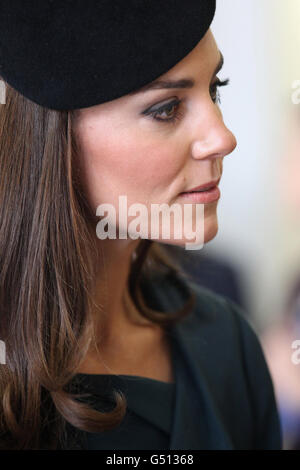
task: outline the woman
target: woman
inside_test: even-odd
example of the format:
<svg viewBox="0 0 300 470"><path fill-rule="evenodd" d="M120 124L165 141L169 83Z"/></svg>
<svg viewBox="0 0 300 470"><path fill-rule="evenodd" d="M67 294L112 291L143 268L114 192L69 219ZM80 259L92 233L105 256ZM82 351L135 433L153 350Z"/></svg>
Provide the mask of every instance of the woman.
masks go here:
<svg viewBox="0 0 300 470"><path fill-rule="evenodd" d="M154 204L161 204L193 207L190 217L194 231L197 214L203 214L200 245L215 237L218 227L216 214L223 160L236 146L235 137L225 126L218 104L218 86L226 85L216 76L224 61L209 28L215 9L215 2L198 0L153 2L121 1L59 2L38 2L27 12L20 1L1 2L1 74L8 92L0 114L1 196L1 314L0 337L6 345L6 364L1 365L1 444L2 448L53 449L210 449L281 448L281 434L272 382L258 339L236 305L193 283L168 254L167 247L184 247L191 240L186 231L176 238L178 218L166 240L160 232L157 238L144 228L143 236L137 237L131 222L133 213L126 213L119 207L119 195L126 196L127 207L139 203L146 211L139 225L148 221L155 230L163 226L148 215ZM116 219L107 219L107 226L118 229L116 237L104 237L102 202L114 207ZM191 195L190 190L198 186L214 188Z"/></svg>

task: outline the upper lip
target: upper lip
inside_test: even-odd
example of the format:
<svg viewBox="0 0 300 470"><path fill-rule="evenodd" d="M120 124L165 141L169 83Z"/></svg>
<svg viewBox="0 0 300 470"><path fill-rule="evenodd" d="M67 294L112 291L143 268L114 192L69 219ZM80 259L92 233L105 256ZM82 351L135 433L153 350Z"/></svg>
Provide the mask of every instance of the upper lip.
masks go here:
<svg viewBox="0 0 300 470"><path fill-rule="evenodd" d="M220 179L214 181L208 182L204 184L190 189L184 192L191 192L203 189L207 189L212 187L217 186L220 181L221 178L218 178Z"/></svg>

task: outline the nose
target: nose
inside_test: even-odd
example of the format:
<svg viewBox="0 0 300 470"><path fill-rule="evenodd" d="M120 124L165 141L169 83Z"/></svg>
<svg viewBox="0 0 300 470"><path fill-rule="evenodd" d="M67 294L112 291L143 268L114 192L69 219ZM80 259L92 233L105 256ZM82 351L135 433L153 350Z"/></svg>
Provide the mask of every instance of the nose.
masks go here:
<svg viewBox="0 0 300 470"><path fill-rule="evenodd" d="M220 113L215 119L205 122L205 128L201 125L201 136L194 140L192 144L192 156L196 159L211 159L223 157L233 152L237 145L236 139L234 135L225 125Z"/></svg>

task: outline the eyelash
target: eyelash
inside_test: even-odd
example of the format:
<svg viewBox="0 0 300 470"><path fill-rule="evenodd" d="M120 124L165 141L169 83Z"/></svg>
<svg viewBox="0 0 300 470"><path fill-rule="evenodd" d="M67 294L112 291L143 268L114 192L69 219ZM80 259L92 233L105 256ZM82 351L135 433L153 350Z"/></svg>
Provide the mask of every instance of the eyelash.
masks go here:
<svg viewBox="0 0 300 470"><path fill-rule="evenodd" d="M180 110L180 106L183 100L176 99L159 108L149 112L147 111L143 114L149 115L156 121L164 123L174 123L178 120L180 120L183 114ZM228 79L222 81L218 79L216 82L211 85L210 91L213 92L212 99L214 103L221 103L220 96L218 89L220 87L228 85L229 81L229 77ZM178 110L172 118L164 119L155 117L160 114L173 108L174 107L178 107Z"/></svg>

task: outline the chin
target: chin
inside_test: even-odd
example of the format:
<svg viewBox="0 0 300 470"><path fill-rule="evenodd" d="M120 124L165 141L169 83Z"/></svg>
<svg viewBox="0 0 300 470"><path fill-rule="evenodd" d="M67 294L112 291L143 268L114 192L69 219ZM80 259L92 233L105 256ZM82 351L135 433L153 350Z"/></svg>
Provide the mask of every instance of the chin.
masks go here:
<svg viewBox="0 0 300 470"><path fill-rule="evenodd" d="M210 228L208 229L210 230L205 230L204 244L210 241L215 238L218 232L218 224L216 224Z"/></svg>
<svg viewBox="0 0 300 470"><path fill-rule="evenodd" d="M204 243L206 243L210 241L215 238L218 232L218 220L217 215L215 210L213 213L209 214L205 217L204 224Z"/></svg>
<svg viewBox="0 0 300 470"><path fill-rule="evenodd" d="M204 236L203 245L204 245L213 239L214 239L218 232L218 222L213 222L215 223L205 224L204 231ZM175 238L168 239L164 239L161 238L158 240L160 243L164 243L183 247L183 248L188 244L193 243L196 241L185 238L181 239L173 239Z"/></svg>
<svg viewBox="0 0 300 470"><path fill-rule="evenodd" d="M218 220L216 210L210 210L206 212L205 211L204 228L203 245L204 245L215 238L218 232ZM157 239L160 243L164 243L174 245L185 247L187 243L188 244L197 242L196 241L183 237L184 238L175 239L173 234L170 239L165 239L161 238ZM194 233L196 231L196 227L194 225L193 229ZM209 208L212 209L214 208Z"/></svg>

